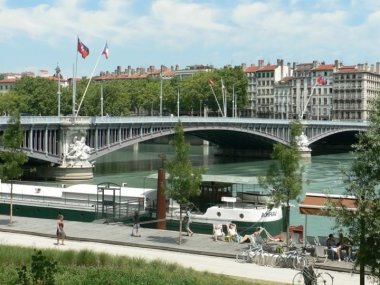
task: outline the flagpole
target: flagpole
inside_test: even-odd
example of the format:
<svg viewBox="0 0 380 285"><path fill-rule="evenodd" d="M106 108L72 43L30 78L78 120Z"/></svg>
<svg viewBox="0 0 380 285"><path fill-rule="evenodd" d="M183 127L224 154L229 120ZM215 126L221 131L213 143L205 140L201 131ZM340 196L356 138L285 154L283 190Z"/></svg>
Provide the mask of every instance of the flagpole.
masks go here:
<svg viewBox="0 0 380 285"><path fill-rule="evenodd" d="M212 89L212 85L209 84L209 85L211 89L215 99L218 106L219 111L222 115L223 117L223 113L221 109L215 93L213 87Z"/></svg>
<svg viewBox="0 0 380 285"><path fill-rule="evenodd" d="M103 55L100 53L97 60L93 70L90 78L87 84L86 88L82 97L75 117L77 117L83 101L87 92L88 88L90 84L94 74L97 66L100 60L100 57Z"/></svg>
<svg viewBox="0 0 380 285"><path fill-rule="evenodd" d="M72 104L72 115L74 118L75 114L76 96L76 82L77 72L78 54L78 47L79 35L77 38L76 56L76 60L74 73L73 84Z"/></svg>

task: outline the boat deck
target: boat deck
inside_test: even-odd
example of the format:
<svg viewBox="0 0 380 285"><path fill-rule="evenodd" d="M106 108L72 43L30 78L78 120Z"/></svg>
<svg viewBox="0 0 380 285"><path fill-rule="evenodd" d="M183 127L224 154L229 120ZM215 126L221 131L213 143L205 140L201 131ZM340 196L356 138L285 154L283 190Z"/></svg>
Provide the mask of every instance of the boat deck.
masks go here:
<svg viewBox="0 0 380 285"><path fill-rule="evenodd" d="M211 234L195 234L191 238L183 234L183 240L181 245L177 245L178 236L178 232L174 231L143 228L141 230L142 237L131 237L132 228L131 225L117 224L105 224L101 221L89 223L73 221L65 221L65 230L68 241L73 240L85 242L95 242L107 244L121 245L181 252L192 254L230 258L235 259L237 254L248 248L248 244L240 244L232 242L214 241L211 238ZM13 223L9 225L9 216L0 215L0 237L2 232L18 233L52 238L52 242L55 242L55 238L56 220L50 219L46 219L19 217L13 217ZM329 260L325 263L320 262L316 264L317 268L347 272L353 272L352 263L348 262L339 262ZM32 241L30 246L33 246Z"/></svg>

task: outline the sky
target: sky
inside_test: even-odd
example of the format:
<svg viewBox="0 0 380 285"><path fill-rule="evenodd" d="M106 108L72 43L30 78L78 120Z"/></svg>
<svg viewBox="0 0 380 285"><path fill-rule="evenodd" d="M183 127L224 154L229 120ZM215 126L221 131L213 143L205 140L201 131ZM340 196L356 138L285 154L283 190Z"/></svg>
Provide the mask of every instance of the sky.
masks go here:
<svg viewBox="0 0 380 285"><path fill-rule="evenodd" d="M380 1L375 0L189 0L37 0L0 0L0 73L32 71L38 74L41 69L53 74L58 63L64 78L72 77L76 65L78 77L96 75L103 71L114 71L118 65L123 70L130 66L134 68L153 65L158 69L162 64L168 67L178 65L181 69L194 64L212 65L218 68L226 65L255 64L260 59L273 64L279 58L286 62L311 62L315 60L332 64L336 59L344 64L349 65L366 62L370 64L380 61ZM77 52L77 36L90 49L90 55L83 60ZM110 57L106 59L101 54L107 41Z"/></svg>

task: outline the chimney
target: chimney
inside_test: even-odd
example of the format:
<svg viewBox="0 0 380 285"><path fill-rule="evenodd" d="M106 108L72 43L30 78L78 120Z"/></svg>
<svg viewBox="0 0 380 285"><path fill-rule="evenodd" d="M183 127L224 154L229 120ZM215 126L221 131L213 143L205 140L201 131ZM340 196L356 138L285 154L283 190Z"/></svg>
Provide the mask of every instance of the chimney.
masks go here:
<svg viewBox="0 0 380 285"><path fill-rule="evenodd" d="M365 63L364 66L364 70L367 71L368 71L368 63Z"/></svg>
<svg viewBox="0 0 380 285"><path fill-rule="evenodd" d="M117 75L120 75L121 73L121 66L117 66L117 72L116 70Z"/></svg>
<svg viewBox="0 0 380 285"><path fill-rule="evenodd" d="M131 74L131 67L129 64L127 68L128 72L127 71L129 77L130 75L131 77L132 72Z"/></svg>
<svg viewBox="0 0 380 285"><path fill-rule="evenodd" d="M376 73L380 74L380 62L376 62Z"/></svg>
<svg viewBox="0 0 380 285"><path fill-rule="evenodd" d="M175 70L178 71L179 70L179 66L178 63L175 67Z"/></svg>
<svg viewBox="0 0 380 285"><path fill-rule="evenodd" d="M261 59L259 60L258 61L258 66L259 68L263 67L264 62L265 61Z"/></svg>
<svg viewBox="0 0 380 285"><path fill-rule="evenodd" d="M339 67L339 62L340 61L336 60L335 59L334 64L335 69L338 69Z"/></svg>
<svg viewBox="0 0 380 285"><path fill-rule="evenodd" d="M372 64L370 66L370 71L374 73L375 71L375 66L376 65Z"/></svg>
<svg viewBox="0 0 380 285"><path fill-rule="evenodd" d="M242 63L241 66L242 69L244 70L246 67L246 63Z"/></svg>

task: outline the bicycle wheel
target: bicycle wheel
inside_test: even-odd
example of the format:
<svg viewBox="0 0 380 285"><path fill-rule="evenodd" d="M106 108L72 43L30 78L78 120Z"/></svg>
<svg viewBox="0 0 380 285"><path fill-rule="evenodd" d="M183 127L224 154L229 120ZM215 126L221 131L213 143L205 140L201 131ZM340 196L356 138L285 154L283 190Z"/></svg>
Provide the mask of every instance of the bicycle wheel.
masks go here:
<svg viewBox="0 0 380 285"><path fill-rule="evenodd" d="M334 277L330 274L326 272L323 272L317 275L316 284L325 285L333 285Z"/></svg>
<svg viewBox="0 0 380 285"><path fill-rule="evenodd" d="M299 273L298 273L293 277L292 284L295 285L304 285L305 283L303 275L300 271Z"/></svg>

